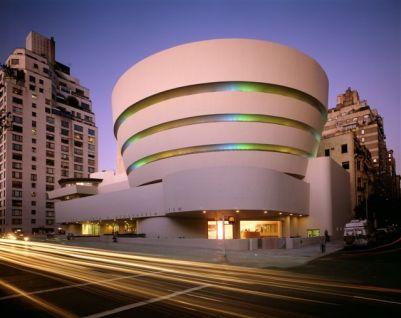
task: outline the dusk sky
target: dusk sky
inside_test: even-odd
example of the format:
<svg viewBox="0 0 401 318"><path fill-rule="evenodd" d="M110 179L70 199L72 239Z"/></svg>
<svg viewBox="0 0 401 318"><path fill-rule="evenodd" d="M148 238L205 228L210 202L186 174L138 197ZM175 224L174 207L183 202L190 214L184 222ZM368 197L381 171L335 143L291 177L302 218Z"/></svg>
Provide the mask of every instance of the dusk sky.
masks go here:
<svg viewBox="0 0 401 318"><path fill-rule="evenodd" d="M368 1L318 1L284 0L280 1L242 0L146 0L80 0L45 0L41 1L25 0L3 0L1 5L0 62L4 61L14 48L24 46L26 36L32 29L46 36L54 36L56 41L56 59L70 66L72 74L80 79L82 84L90 89L100 135L99 150L100 162L99 169L115 169L115 141L112 131L111 96L112 89L119 76L131 66L145 57L164 49L188 42L217 38L252 38L273 41L296 48L316 59L327 73L330 84L329 107L335 106L337 94L349 87L357 89L361 98L366 99L373 108L377 108L384 119L388 148L395 149L399 174L401 172L400 49L401 45L400 16L400 1Z"/></svg>

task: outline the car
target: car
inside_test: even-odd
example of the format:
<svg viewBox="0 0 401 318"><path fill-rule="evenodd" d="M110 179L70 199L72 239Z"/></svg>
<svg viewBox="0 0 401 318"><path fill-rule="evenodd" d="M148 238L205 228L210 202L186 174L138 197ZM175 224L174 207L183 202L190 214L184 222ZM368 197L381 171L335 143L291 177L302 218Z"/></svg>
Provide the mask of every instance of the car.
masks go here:
<svg viewBox="0 0 401 318"><path fill-rule="evenodd" d="M27 241L29 241L29 237L26 235L20 232L21 233L18 233L14 236L16 236L16 240Z"/></svg>

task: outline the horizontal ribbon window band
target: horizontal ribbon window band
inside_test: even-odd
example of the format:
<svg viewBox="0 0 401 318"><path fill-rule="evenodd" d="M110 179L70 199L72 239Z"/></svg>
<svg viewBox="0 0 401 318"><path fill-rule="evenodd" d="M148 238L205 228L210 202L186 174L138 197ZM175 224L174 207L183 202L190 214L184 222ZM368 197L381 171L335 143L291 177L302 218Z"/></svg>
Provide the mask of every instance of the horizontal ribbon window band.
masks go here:
<svg viewBox="0 0 401 318"><path fill-rule="evenodd" d="M164 151L147 156L131 164L126 171L128 176L133 171L145 165L159 160L192 154L197 154L201 153L225 151L261 151L282 153L300 156L307 158L314 156L311 153L295 148L287 146L267 144L251 143L229 143L225 144L220 144L204 145L188 147Z"/></svg>
<svg viewBox="0 0 401 318"><path fill-rule="evenodd" d="M125 120L137 112L155 104L174 98L203 93L228 91L247 92L258 92L281 95L293 98L305 102L318 110L325 121L327 118L327 109L318 99L306 93L296 89L280 85L267 83L255 82L233 81L227 82L217 82L197 84L172 89L155 94L141 100L131 105L121 113L115 122L114 127L114 133L117 137L118 130Z"/></svg>
<svg viewBox="0 0 401 318"><path fill-rule="evenodd" d="M320 141L320 134L315 129L308 125L299 121L282 117L257 114L215 114L211 115L204 115L185 118L180 119L156 125L141 131L129 137L124 143L121 149L122 155L128 147L132 144L143 138L159 132L188 125L219 122L251 122L275 124L295 128L306 131L312 134L316 141Z"/></svg>

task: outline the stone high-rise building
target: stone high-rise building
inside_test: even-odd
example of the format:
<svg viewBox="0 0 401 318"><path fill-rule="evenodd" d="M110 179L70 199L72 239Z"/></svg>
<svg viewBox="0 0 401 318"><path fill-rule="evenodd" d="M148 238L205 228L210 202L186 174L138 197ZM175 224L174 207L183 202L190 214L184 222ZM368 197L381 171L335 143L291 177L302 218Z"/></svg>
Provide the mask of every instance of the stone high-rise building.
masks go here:
<svg viewBox="0 0 401 318"><path fill-rule="evenodd" d="M331 158L349 172L350 179L351 203L352 212L356 214L356 208L365 205L365 201L372 192L373 191L374 173L374 169L371 155L368 149L360 143L360 142L356 137L354 132L349 131L342 134L338 134L330 137L323 138L319 146L318 153L318 157L326 156Z"/></svg>
<svg viewBox="0 0 401 318"><path fill-rule="evenodd" d="M357 91L349 88L344 93L337 96L337 104L335 108L329 109L327 122L322 133L322 138L325 139L344 134L351 131L354 133L360 144L366 147L370 152L375 170L376 174L376 180L380 181L381 188L382 193L389 196L395 191L394 187L396 182L395 179L395 160L392 155L392 150L388 151L386 144L386 137L384 132L383 119L379 114L377 110L370 107L366 100L361 100Z"/></svg>
<svg viewBox="0 0 401 318"><path fill-rule="evenodd" d="M98 134L88 89L82 86L77 78L71 76L69 67L55 60L55 42L53 38L49 39L35 32L30 32L26 39L26 48L16 48L5 62L0 71L0 111L2 115L2 125L0 149L0 232L14 231L20 229L26 233L54 231L55 217L54 202L48 199L46 192L59 187L58 180L62 178L86 178L91 173L97 171L98 164L97 145Z"/></svg>

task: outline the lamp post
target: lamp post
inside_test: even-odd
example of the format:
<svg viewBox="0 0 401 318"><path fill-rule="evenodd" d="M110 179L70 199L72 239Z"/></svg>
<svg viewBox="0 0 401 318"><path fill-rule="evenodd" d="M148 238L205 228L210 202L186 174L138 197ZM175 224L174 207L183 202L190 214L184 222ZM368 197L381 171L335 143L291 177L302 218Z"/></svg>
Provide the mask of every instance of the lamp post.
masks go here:
<svg viewBox="0 0 401 318"><path fill-rule="evenodd" d="M225 217L223 213L222 218L222 225L223 229L222 227L223 243L223 256L225 260L226 258L226 254L225 239Z"/></svg>

